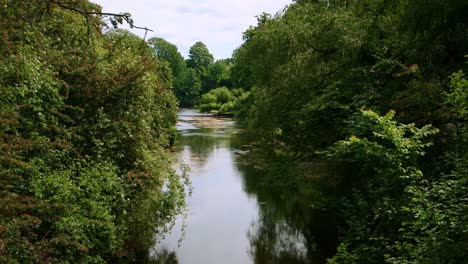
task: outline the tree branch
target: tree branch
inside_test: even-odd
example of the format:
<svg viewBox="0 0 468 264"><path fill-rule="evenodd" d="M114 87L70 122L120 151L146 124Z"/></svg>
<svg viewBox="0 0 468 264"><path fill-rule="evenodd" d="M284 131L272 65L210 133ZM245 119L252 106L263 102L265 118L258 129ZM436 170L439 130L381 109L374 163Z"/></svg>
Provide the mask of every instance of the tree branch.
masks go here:
<svg viewBox="0 0 468 264"><path fill-rule="evenodd" d="M88 24L89 26L89 16L91 15L110 16L120 18L124 20L128 25L129 23L130 28L145 30L145 38L148 31L153 32L153 30L146 27L143 27L135 26L132 19L131 20L131 15L127 13L122 14L103 12L98 12L81 10L72 6L73 5L77 3L75 2L63 2L51 0L45 0L49 6L49 4L54 4L64 9L70 10L78 13L82 15L86 18Z"/></svg>

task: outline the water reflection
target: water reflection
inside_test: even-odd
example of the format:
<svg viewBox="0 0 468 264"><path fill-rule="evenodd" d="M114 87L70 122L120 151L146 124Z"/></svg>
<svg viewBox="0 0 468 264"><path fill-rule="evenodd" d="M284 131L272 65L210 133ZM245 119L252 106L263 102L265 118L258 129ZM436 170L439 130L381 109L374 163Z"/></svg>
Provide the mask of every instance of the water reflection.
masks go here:
<svg viewBox="0 0 468 264"><path fill-rule="evenodd" d="M332 210L326 210L327 206L335 199L334 194L334 176L329 173L329 168L320 163L298 164L293 161L269 157L270 162L268 168L259 168L254 165L258 162L255 158L249 157L249 161L243 170L247 192L255 194L259 202L259 219L248 233L251 244L251 253L254 263L325 263L327 258L334 254L337 241L336 217Z"/></svg>
<svg viewBox="0 0 468 264"><path fill-rule="evenodd" d="M184 238L181 242L183 221L179 220L171 233L154 248L153 263L299 263L325 263L326 258L333 254L336 246L336 223L334 214L329 210L323 210L333 197L334 189L333 175L329 175L327 166L321 163L297 164L291 161L264 156L260 148L252 146L244 133L232 120L196 114L193 110L184 110L180 112L178 149L177 153L192 169L193 195L188 199L189 214L185 222L186 226Z"/></svg>

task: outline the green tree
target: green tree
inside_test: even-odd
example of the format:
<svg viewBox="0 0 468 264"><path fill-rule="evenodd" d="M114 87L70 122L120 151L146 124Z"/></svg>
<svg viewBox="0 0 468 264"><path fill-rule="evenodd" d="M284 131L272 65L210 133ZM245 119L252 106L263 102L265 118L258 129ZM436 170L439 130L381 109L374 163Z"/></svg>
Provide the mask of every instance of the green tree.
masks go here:
<svg viewBox="0 0 468 264"><path fill-rule="evenodd" d="M182 74L186 71L186 65L184 60L182 56L175 45L161 38L152 38L148 40L149 44L153 47L156 57L161 60L169 62L173 74L175 79L176 79Z"/></svg>
<svg viewBox="0 0 468 264"><path fill-rule="evenodd" d="M209 67L214 61L214 57L213 56L209 51L205 44L201 42L197 42L190 48L189 53L189 58L187 61L187 66L190 68L194 69L199 77L202 77L206 75Z"/></svg>
<svg viewBox="0 0 468 264"><path fill-rule="evenodd" d="M275 137L277 142L281 142L303 153L312 153L309 148L321 147L334 142L344 127L346 118L363 105L362 99L371 100L370 89L361 83L367 80L359 70L348 70L364 44L364 34L363 25L367 22L352 15L351 11L330 9L320 3L312 4L293 4L283 13L272 17L265 14L259 18L258 27L248 29L244 34L245 43L236 51L234 71L238 76L238 82L243 82L250 86L256 86L254 95L255 100L249 112L249 125L267 138ZM317 130L316 126L324 129ZM354 84L352 80L359 81Z"/></svg>
<svg viewBox="0 0 468 264"><path fill-rule="evenodd" d="M412 247L412 241L418 241L419 236L406 231L407 222L414 217L407 211L412 210L424 210L421 204L413 205L412 209L408 208L414 200L413 191L420 188L429 178L423 174L417 163L419 157L425 154L425 150L430 144L424 139L438 131L428 126L419 129L413 124L400 124L393 119L396 113L392 111L382 117L371 111L363 111L361 117L357 117L351 128L351 135L348 139L337 142L329 151L329 155L336 159L350 161L357 166L356 178L363 182L364 187L358 185L351 196L342 202L349 228L344 239L331 263L401 263L391 261L391 259L400 258L407 261L413 258L414 251Z"/></svg>
<svg viewBox="0 0 468 264"><path fill-rule="evenodd" d="M202 93L206 93L213 89L217 87L225 86L228 87L232 87L229 76L230 69L229 60L218 60L210 65L207 72L206 76L204 76L203 81L203 88Z"/></svg>
<svg viewBox="0 0 468 264"><path fill-rule="evenodd" d="M462 73L467 71L463 56L467 53L467 21L464 15L468 9L468 2L460 0L448 1L321 1L299 0L274 16L263 14L258 17L258 25L250 28L244 33L244 44L235 51L230 79L251 91L240 108L249 124L265 140L271 142L302 159L315 157L320 149L327 148L346 135L352 137L335 145L333 158L352 163L359 173L355 178L355 188L337 208L346 216L345 236L332 263L457 263L466 258L466 237L462 231L466 226L466 161L466 79ZM424 124L434 124L441 131L436 135ZM369 111L359 114L360 109L373 109ZM384 116L375 113L391 113Z"/></svg>
<svg viewBox="0 0 468 264"><path fill-rule="evenodd" d="M194 69L190 68L182 74L176 81L174 87L175 93L180 102L180 105L187 107L194 106L197 102L201 94L202 88L202 82L200 78Z"/></svg>
<svg viewBox="0 0 468 264"><path fill-rule="evenodd" d="M446 103L450 105L454 112L460 117L464 119L468 119L468 80L465 78L465 74L461 70L452 74L450 77L450 89L446 96Z"/></svg>
<svg viewBox="0 0 468 264"><path fill-rule="evenodd" d="M246 57L247 49L245 44L234 51L232 61L233 61L230 73L230 79L234 87L242 87L247 90L248 90L253 86L255 81L253 77L251 68L253 65L243 63L248 61L248 58ZM244 32L244 38L248 34Z"/></svg>
<svg viewBox="0 0 468 264"><path fill-rule="evenodd" d="M100 14L100 7L87 1L65 2L36 0L3 3L0 12L0 120L0 263L101 263L131 259L138 253L147 250L157 230L165 229L182 208L184 192L180 179L171 166L171 159L167 151L173 137L173 129L176 119L176 100L170 88L170 71L166 64L156 59L152 49L145 41L128 31L114 30L104 33L102 17L90 14Z"/></svg>

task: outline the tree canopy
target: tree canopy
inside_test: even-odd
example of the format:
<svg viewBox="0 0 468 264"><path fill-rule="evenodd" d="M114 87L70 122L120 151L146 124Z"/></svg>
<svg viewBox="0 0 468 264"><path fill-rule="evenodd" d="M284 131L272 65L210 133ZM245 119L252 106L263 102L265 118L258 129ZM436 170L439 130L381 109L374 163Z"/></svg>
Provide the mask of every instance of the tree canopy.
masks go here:
<svg viewBox="0 0 468 264"><path fill-rule="evenodd" d="M204 76L207 72L209 66L214 62L214 58L213 56L209 51L205 44L199 41L200 42L197 42L190 48L189 53L189 59L187 59L187 66L190 68L196 69L195 70L199 76Z"/></svg>
<svg viewBox="0 0 468 264"><path fill-rule="evenodd" d="M352 164L356 169L351 193L333 206L347 219L337 254L329 263L458 263L466 259L467 240L465 234L467 209L463 202L466 198L468 136L466 132L465 107L468 101L466 81L468 44L467 21L468 2L459 0L445 1L306 1L298 0L277 15L261 14L258 18L258 25L245 30L243 44L234 52L231 81L249 91L249 100L243 100L242 113L251 128L267 142L301 160L325 158Z"/></svg>
<svg viewBox="0 0 468 264"><path fill-rule="evenodd" d="M155 53L157 59L168 62L172 70L172 74L174 75L175 79L186 71L186 65L182 56L175 45L161 38L152 38L147 41L152 47Z"/></svg>
<svg viewBox="0 0 468 264"><path fill-rule="evenodd" d="M172 162L167 150L173 140L176 117L176 99L170 88L170 72L144 40L126 30L106 30L100 7L87 1L63 2L36 0L32 1L3 1L0 16L0 152L0 263L84 263L131 262L148 250L155 234L166 227L182 209L184 202L183 183L171 166Z"/></svg>

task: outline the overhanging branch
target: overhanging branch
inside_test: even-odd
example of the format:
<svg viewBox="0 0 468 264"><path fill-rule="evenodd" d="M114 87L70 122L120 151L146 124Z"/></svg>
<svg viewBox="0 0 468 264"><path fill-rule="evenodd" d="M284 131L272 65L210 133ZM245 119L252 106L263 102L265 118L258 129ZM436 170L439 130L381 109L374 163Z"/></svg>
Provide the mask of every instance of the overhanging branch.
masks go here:
<svg viewBox="0 0 468 264"><path fill-rule="evenodd" d="M129 13L121 13L119 14L115 13L101 12L89 11L81 10L73 6L77 2L69 2L49 0L43 0L49 5L56 5L64 9L70 10L78 13L83 15L86 19L89 26L89 20L91 15L108 16L116 18L116 20L110 20L114 27L118 23L122 24L122 20L126 22L132 29L134 28L136 29L145 30L145 39L148 31L153 32L153 30L146 27L142 27L134 25L134 23Z"/></svg>

